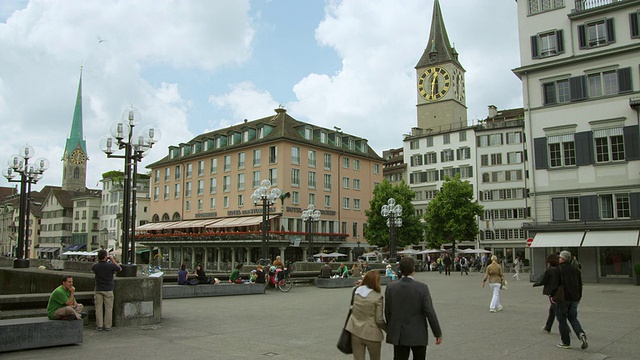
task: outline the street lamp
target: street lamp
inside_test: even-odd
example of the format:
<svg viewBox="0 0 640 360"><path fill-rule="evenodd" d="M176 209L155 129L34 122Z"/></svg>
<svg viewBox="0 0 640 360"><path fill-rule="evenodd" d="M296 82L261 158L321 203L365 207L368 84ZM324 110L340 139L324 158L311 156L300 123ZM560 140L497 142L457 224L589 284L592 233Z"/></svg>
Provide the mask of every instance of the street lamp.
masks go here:
<svg viewBox="0 0 640 360"><path fill-rule="evenodd" d="M28 235L29 200L31 189L31 184L34 184L42 178L42 174L49 168L49 161L45 158L40 158L35 161L35 165L29 165L29 160L34 154L33 148L27 144L20 149L20 153L12 155L8 161L8 167L3 170L3 176L10 182L20 182L20 195L19 199L20 203L19 214L18 242L16 258L14 261L14 268L29 268L29 261L27 255L29 244ZM19 179L13 179L16 175L20 175Z"/></svg>
<svg viewBox="0 0 640 360"><path fill-rule="evenodd" d="M313 254L312 235L312 223L319 221L321 214L320 210L314 210L314 204L309 204L307 209L303 211L301 216L302 220L306 223L307 234L308 248L308 253L307 262L314 262Z"/></svg>
<svg viewBox="0 0 640 360"><path fill-rule="evenodd" d="M121 120L112 124L110 129L111 135L103 137L100 141L100 149L106 153L108 158L120 158L124 160L123 199L123 224L122 271L117 274L124 277L136 277L137 267L131 262L135 262L135 227L136 187L137 165L148 153L152 146L160 140L162 134L157 127L149 125L144 127L141 134L134 135L134 128L140 120L140 116L137 110L133 107L124 111ZM124 155L113 155L114 150L124 150Z"/></svg>
<svg viewBox="0 0 640 360"><path fill-rule="evenodd" d="M381 215L387 219L387 225L390 230L390 240L389 251L390 249L389 262L391 263L396 261L396 253L397 249L396 238L396 228L402 226L402 205L396 203L395 198L389 198L388 205L382 205Z"/></svg>
<svg viewBox="0 0 640 360"><path fill-rule="evenodd" d="M260 187L256 189L251 196L251 200L255 206L262 206L262 233L261 254L260 265L269 265L270 261L268 258L268 223L269 209L277 200L281 194L281 190L278 188L272 188L270 192L271 182L267 179L261 181Z"/></svg>

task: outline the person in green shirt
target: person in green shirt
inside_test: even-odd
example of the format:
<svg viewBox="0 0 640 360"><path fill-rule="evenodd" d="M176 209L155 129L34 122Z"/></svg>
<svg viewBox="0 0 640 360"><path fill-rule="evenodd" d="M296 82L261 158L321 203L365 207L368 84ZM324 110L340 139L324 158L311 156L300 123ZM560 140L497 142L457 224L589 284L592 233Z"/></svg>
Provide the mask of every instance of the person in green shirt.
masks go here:
<svg viewBox="0 0 640 360"><path fill-rule="evenodd" d="M75 289L73 285L73 278L68 275L62 276L62 284L53 291L50 296L47 308L48 314L48 318L52 320L58 320L62 319L66 320L81 319L87 316L83 311L83 305L76 302L74 297Z"/></svg>
<svg viewBox="0 0 640 360"><path fill-rule="evenodd" d="M243 266L243 263L240 263L236 265L235 269L231 272L229 280L230 283L237 283L241 284L242 283L242 279L240 277L240 272Z"/></svg>

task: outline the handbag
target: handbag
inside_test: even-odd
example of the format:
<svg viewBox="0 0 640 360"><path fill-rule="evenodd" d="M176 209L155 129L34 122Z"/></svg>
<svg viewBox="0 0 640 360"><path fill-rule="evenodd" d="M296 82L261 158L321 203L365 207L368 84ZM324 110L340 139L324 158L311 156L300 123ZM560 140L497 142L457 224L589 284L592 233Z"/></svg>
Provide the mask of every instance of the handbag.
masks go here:
<svg viewBox="0 0 640 360"><path fill-rule="evenodd" d="M342 330L337 344L337 348L344 354L352 354L352 350L351 333L346 330L346 326L350 317L351 316L355 293L355 287L352 295L349 309L348 314L345 321L345 324Z"/></svg>

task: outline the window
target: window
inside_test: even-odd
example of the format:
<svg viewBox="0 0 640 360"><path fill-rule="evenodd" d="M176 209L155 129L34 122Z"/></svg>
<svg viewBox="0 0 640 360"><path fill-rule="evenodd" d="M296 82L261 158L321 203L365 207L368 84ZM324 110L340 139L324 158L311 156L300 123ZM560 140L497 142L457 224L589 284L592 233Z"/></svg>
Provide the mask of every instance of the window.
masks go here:
<svg viewBox="0 0 640 360"><path fill-rule="evenodd" d="M450 144L450 134L444 134L443 137L443 144Z"/></svg>
<svg viewBox="0 0 640 360"><path fill-rule="evenodd" d="M538 13L552 10L564 7L564 0L528 0L529 15L533 15Z"/></svg>
<svg viewBox="0 0 640 360"><path fill-rule="evenodd" d="M197 202L197 207L198 211L201 211L203 208L203 203L202 199L198 199Z"/></svg>
<svg viewBox="0 0 640 360"><path fill-rule="evenodd" d="M170 189L169 185L165 185L164 188L164 192L163 197L166 201L167 200L169 199Z"/></svg>
<svg viewBox="0 0 640 360"><path fill-rule="evenodd" d="M191 209L191 203L188 199L185 203L185 209L186 211L190 211Z"/></svg>
<svg viewBox="0 0 640 360"><path fill-rule="evenodd" d="M260 171L255 171L253 172L252 181L252 187L255 188L259 187L261 182L261 180Z"/></svg>
<svg viewBox="0 0 640 360"><path fill-rule="evenodd" d="M426 138L426 146L429 147L433 147L433 138L434 137L430 136Z"/></svg>
<svg viewBox="0 0 640 360"><path fill-rule="evenodd" d="M154 171L154 183L159 183L160 179L160 170L158 169Z"/></svg>
<svg viewBox="0 0 640 360"><path fill-rule="evenodd" d="M359 237L358 236L358 226L357 222L353 222L352 227L353 225L353 229L352 236L355 238Z"/></svg>
<svg viewBox="0 0 640 360"><path fill-rule="evenodd" d="M481 166L488 166L489 164L489 155L485 154L486 155L481 155Z"/></svg>
<svg viewBox="0 0 640 360"><path fill-rule="evenodd" d="M269 149L269 162L270 164L274 164L277 163L277 146L270 146Z"/></svg>
<svg viewBox="0 0 640 360"><path fill-rule="evenodd" d="M424 155L425 160L424 162L426 165L433 164L437 163L437 154L434 152L429 152Z"/></svg>
<svg viewBox="0 0 640 360"><path fill-rule="evenodd" d="M478 142L478 147L497 146L501 145L503 144L502 139L502 134L492 134L490 135L484 135L478 136L477 140Z"/></svg>
<svg viewBox="0 0 640 360"><path fill-rule="evenodd" d="M441 152L441 161L443 162L447 162L454 161L454 153L452 149L446 149Z"/></svg>
<svg viewBox="0 0 640 360"><path fill-rule="evenodd" d="M277 169L273 168L275 169L269 169L269 179L271 182L273 186L277 186Z"/></svg>
<svg viewBox="0 0 640 360"><path fill-rule="evenodd" d="M229 155L225 155L224 158L224 165L223 170L226 171L230 171L231 167L231 156Z"/></svg>
<svg viewBox="0 0 640 360"><path fill-rule="evenodd" d="M606 45L615 42L614 25L614 21L613 17L608 19L587 23L583 25L578 25L578 33L579 49L587 49Z"/></svg>
<svg viewBox="0 0 640 360"><path fill-rule="evenodd" d="M316 167L316 151L310 150L308 152L308 166L311 167Z"/></svg>
<svg viewBox="0 0 640 360"><path fill-rule="evenodd" d="M210 194L215 194L217 191L217 179L215 178L211 178L210 181Z"/></svg>
<svg viewBox="0 0 640 360"><path fill-rule="evenodd" d="M568 219L571 220L579 220L580 218L580 213L579 198L577 197L571 197L567 199Z"/></svg>
<svg viewBox="0 0 640 360"><path fill-rule="evenodd" d="M329 195L325 195L325 202L324 200L325 207L331 207L331 196Z"/></svg>
<svg viewBox="0 0 640 360"><path fill-rule="evenodd" d="M543 99L544 105L549 105L568 102L571 100L570 93L570 84L568 79L564 79L543 84Z"/></svg>
<svg viewBox="0 0 640 360"><path fill-rule="evenodd" d="M350 209L350 198L346 197L344 197L343 200L343 208L346 209Z"/></svg>
<svg viewBox="0 0 640 360"><path fill-rule="evenodd" d="M181 167L179 166L175 166L175 173L174 178L175 180L179 180L181 176Z"/></svg>
<svg viewBox="0 0 640 360"><path fill-rule="evenodd" d="M354 159L353 162L353 169L356 170L360 170L360 160L358 160Z"/></svg>
<svg viewBox="0 0 640 360"><path fill-rule="evenodd" d="M353 200L354 210L360 210L360 199L355 199Z"/></svg>
<svg viewBox="0 0 640 360"><path fill-rule="evenodd" d="M350 188L350 178L346 177L343 177L343 188L348 189Z"/></svg>
<svg viewBox="0 0 640 360"><path fill-rule="evenodd" d="M419 154L415 154L410 157L410 164L412 167L415 166L419 166L423 165L422 156Z"/></svg>
<svg viewBox="0 0 640 360"><path fill-rule="evenodd" d="M170 168L165 168L165 172L164 181L167 182L170 180Z"/></svg>
<svg viewBox="0 0 640 360"><path fill-rule="evenodd" d="M187 178L191 178L192 176L192 169L193 165L192 163L188 163L187 165L186 163L186 176Z"/></svg>
<svg viewBox="0 0 640 360"><path fill-rule="evenodd" d="M197 195L203 195L204 193L204 180L198 180L197 185Z"/></svg>
<svg viewBox="0 0 640 360"><path fill-rule="evenodd" d="M238 153L238 169L243 169L245 168L245 164L246 156L245 152L242 152Z"/></svg>
<svg viewBox="0 0 640 360"><path fill-rule="evenodd" d="M630 202L628 194L608 194L599 196L600 208L600 217L603 219L609 219L630 218Z"/></svg>
<svg viewBox="0 0 640 360"><path fill-rule="evenodd" d="M491 159L491 165L501 165L502 163L502 154L500 153L495 153L497 154L492 154L490 155Z"/></svg>
<svg viewBox="0 0 640 360"><path fill-rule="evenodd" d="M198 176L203 176L204 174L204 162L205 161L201 160L199 161L198 162Z"/></svg>
<svg viewBox="0 0 640 360"><path fill-rule="evenodd" d="M350 159L348 157L344 157L343 160L343 168L347 168L348 169L350 165Z"/></svg>
<svg viewBox="0 0 640 360"><path fill-rule="evenodd" d="M300 163L300 148L295 146L291 148L291 157L292 155L291 162L292 164L296 164L299 165Z"/></svg>
<svg viewBox="0 0 640 360"><path fill-rule="evenodd" d="M419 149L419 140L414 140L410 141L410 149L413 150Z"/></svg>
<svg viewBox="0 0 640 360"><path fill-rule="evenodd" d="M257 149L253 150L253 166L259 166L261 163L261 149Z"/></svg>
<svg viewBox="0 0 640 360"><path fill-rule="evenodd" d="M522 132L518 132L520 131L516 132L507 132L506 135L506 143L509 144L521 144L522 142Z"/></svg>
<svg viewBox="0 0 640 360"><path fill-rule="evenodd" d="M454 168L448 167L449 168L445 168L442 170L443 174L443 180L445 177L452 178L455 176L455 172L456 172Z"/></svg>
<svg viewBox="0 0 640 360"><path fill-rule="evenodd" d="M304 131L304 135L305 139L310 140L312 139L313 133L313 129L311 128L305 127Z"/></svg>
<svg viewBox="0 0 640 360"><path fill-rule="evenodd" d="M211 199L210 197L210 209L215 209L216 205L216 199L212 197Z"/></svg>
<svg viewBox="0 0 640 360"><path fill-rule="evenodd" d="M470 166L461 166L459 169L460 173L460 177L461 179L470 178L473 176L472 169L472 167Z"/></svg>
<svg viewBox="0 0 640 360"><path fill-rule="evenodd" d="M239 194L237 197L238 205L238 207L240 207L244 206L244 196L243 194Z"/></svg>
<svg viewBox="0 0 640 360"><path fill-rule="evenodd" d="M547 142L549 150L549 165L553 168L555 167L572 166L576 165L576 152L575 147L574 134L568 134L566 135L551 136L547 138Z"/></svg>
<svg viewBox="0 0 640 360"><path fill-rule="evenodd" d="M229 175L223 177L223 192L228 192L230 191L231 183L231 176Z"/></svg>
<svg viewBox="0 0 640 360"><path fill-rule="evenodd" d="M158 200L159 198L159 187L155 186L157 187L154 187L154 200Z"/></svg>
<svg viewBox="0 0 640 360"><path fill-rule="evenodd" d="M293 191L292 194L292 204L299 204L299 192L297 191Z"/></svg>
<svg viewBox="0 0 640 360"><path fill-rule="evenodd" d="M237 190L241 191L245 189L245 174L243 173L237 175L237 179L238 181L237 186Z"/></svg>
<svg viewBox="0 0 640 360"><path fill-rule="evenodd" d="M587 76L588 90L588 96L591 98L606 95L618 94L618 79L616 71L608 71L600 73L590 74Z"/></svg>
<svg viewBox="0 0 640 360"><path fill-rule="evenodd" d="M510 164L522 163L523 161L523 152L519 151L517 152L508 152L507 155L507 163Z"/></svg>
<svg viewBox="0 0 640 360"><path fill-rule="evenodd" d="M378 164L374 164L373 167L373 173L375 174L379 174L380 172L380 165Z"/></svg>
<svg viewBox="0 0 640 360"><path fill-rule="evenodd" d="M532 36L530 40L531 44L532 59L543 58L560 54L564 52L563 34L563 30L556 30L547 32Z"/></svg>
<svg viewBox="0 0 640 360"><path fill-rule="evenodd" d="M190 197L192 193L192 184L190 181L185 183L185 195L186 197Z"/></svg>
<svg viewBox="0 0 640 360"><path fill-rule="evenodd" d="M456 148L457 160L462 160L469 159L471 158L470 153L470 149L469 147L466 147L457 149Z"/></svg>
<svg viewBox="0 0 640 360"><path fill-rule="evenodd" d="M436 170L427 170L425 174L426 176L426 182L433 182L438 181L439 176L438 175L438 171Z"/></svg>
<svg viewBox="0 0 640 360"><path fill-rule="evenodd" d="M594 130L593 135L595 144L596 156L596 162L601 163L613 161L620 161L625 159L623 129L621 128L616 128L612 129Z"/></svg>
<svg viewBox="0 0 640 360"><path fill-rule="evenodd" d="M631 38L636 38L640 37L640 25L639 27L640 19L640 12L629 13L630 32Z"/></svg>
<svg viewBox="0 0 640 360"><path fill-rule="evenodd" d="M181 197L181 183L180 185L179 183L174 185L174 198L178 199L179 198Z"/></svg>
<svg viewBox="0 0 640 360"><path fill-rule="evenodd" d="M310 204L315 206L316 202L316 195L314 193L310 193L309 196L309 204Z"/></svg>
<svg viewBox="0 0 640 360"><path fill-rule="evenodd" d="M316 188L316 172L310 171L308 173L308 187L314 189Z"/></svg>
<svg viewBox="0 0 640 360"><path fill-rule="evenodd" d="M324 174L324 190L330 191L332 187L331 182L331 175L329 174Z"/></svg>
<svg viewBox="0 0 640 360"><path fill-rule="evenodd" d="M356 190L360 190L360 179L353 179L353 189Z"/></svg>
<svg viewBox="0 0 640 360"><path fill-rule="evenodd" d="M210 173L212 174L217 173L218 166L217 159L218 158L212 158L211 161L211 166Z"/></svg>
<svg viewBox="0 0 640 360"><path fill-rule="evenodd" d="M331 170L331 158L332 158L331 154L326 154L325 152L324 157L324 169L327 170Z"/></svg>
<svg viewBox="0 0 640 360"><path fill-rule="evenodd" d="M224 196L223 200L223 204L224 208L228 208L229 206L229 196Z"/></svg>
<svg viewBox="0 0 640 360"><path fill-rule="evenodd" d="M291 186L299 187L300 185L300 169L291 169Z"/></svg>

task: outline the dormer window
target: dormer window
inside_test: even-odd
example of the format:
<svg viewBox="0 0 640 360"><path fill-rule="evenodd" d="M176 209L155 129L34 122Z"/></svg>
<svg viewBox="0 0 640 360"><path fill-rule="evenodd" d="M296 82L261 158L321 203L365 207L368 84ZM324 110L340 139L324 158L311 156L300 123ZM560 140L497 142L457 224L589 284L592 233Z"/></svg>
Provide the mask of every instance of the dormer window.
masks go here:
<svg viewBox="0 0 640 360"><path fill-rule="evenodd" d="M326 132L322 131L321 133L320 131L320 141L325 144L328 142L328 134Z"/></svg>
<svg viewBox="0 0 640 360"><path fill-rule="evenodd" d="M313 132L312 128L308 127L305 127L304 131L304 135L305 139L310 140L313 138Z"/></svg>

